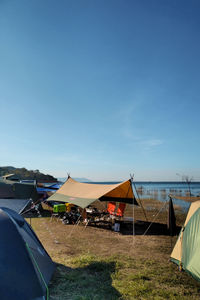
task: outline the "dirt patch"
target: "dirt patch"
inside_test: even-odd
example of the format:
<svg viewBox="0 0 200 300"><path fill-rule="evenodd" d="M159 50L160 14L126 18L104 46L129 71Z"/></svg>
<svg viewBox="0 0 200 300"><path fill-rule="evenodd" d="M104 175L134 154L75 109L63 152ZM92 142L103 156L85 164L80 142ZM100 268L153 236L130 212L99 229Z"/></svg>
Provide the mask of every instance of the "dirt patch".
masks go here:
<svg viewBox="0 0 200 300"><path fill-rule="evenodd" d="M176 240L176 237L172 237L161 235L157 236L147 235L146 236L140 235L135 235L137 236L119 234L109 230L87 226L63 225L60 220L48 218L41 218L39 219L32 219L32 225L44 246L52 257L62 253L64 255L72 255L72 256L85 253L91 253L97 255L115 255L119 254L128 255L135 255L152 257L156 256L165 259L169 258L169 255Z"/></svg>

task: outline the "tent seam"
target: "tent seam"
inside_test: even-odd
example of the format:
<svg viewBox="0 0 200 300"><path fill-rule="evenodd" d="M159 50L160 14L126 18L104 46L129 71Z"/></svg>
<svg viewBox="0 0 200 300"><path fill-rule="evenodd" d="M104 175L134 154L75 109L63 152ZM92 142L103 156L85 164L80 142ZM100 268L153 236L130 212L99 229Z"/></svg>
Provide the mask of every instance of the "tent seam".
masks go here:
<svg viewBox="0 0 200 300"><path fill-rule="evenodd" d="M29 243L25 243L28 250L28 251L33 259L34 262L39 273L41 278L44 283L46 290L47 296L47 300L49 299L49 292L48 285L47 285L43 275L39 267L39 266L36 261L30 248L28 244Z"/></svg>

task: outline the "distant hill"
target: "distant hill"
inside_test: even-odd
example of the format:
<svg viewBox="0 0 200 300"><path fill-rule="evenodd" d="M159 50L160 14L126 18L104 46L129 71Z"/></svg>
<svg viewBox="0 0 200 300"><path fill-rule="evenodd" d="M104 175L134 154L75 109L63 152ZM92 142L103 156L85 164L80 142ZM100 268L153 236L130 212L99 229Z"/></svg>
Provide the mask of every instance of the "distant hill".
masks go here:
<svg viewBox="0 0 200 300"><path fill-rule="evenodd" d="M92 181L86 178L73 178L72 176L73 179L79 182L92 182ZM57 178L57 180L61 182L65 182L67 179L67 177L60 177L62 178Z"/></svg>
<svg viewBox="0 0 200 300"><path fill-rule="evenodd" d="M15 174L19 179L20 180L36 180L39 182L57 182L57 178L54 177L48 174L45 175L38 170L28 170L25 168L17 168L10 166L6 166L4 167L0 167L0 176L2 176L10 174Z"/></svg>

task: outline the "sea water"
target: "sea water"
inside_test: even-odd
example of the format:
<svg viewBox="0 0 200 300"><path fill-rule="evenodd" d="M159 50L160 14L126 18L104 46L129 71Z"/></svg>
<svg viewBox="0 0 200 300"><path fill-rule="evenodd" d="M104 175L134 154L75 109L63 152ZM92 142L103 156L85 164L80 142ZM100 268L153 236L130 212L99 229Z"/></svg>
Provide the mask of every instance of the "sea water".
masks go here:
<svg viewBox="0 0 200 300"><path fill-rule="evenodd" d="M164 202L168 201L169 200L169 196L171 196L173 200L173 203L181 207L183 211L187 211L191 203L177 198L180 197L178 196L185 197L194 196L198 197L199 195L199 201L200 199L200 182L189 182L189 183L181 181L176 181L160 182L162 181L156 182L137 181L133 182L133 190L136 197L140 197L142 199L149 199L149 198ZM91 182L89 183L106 184L115 184L120 182ZM176 197L176 198L173 198L173 196Z"/></svg>
<svg viewBox="0 0 200 300"><path fill-rule="evenodd" d="M172 181L164 182L160 181L156 182L136 181L134 182L133 183L133 190L136 197L140 197L142 199L154 199L160 201L165 202L169 200L169 196L171 196L173 200L173 203L179 206L184 210L182 211L187 211L190 205L190 202L187 202L178 198L179 196L184 197L194 196L199 197L199 201L200 199L200 182L189 182L189 183L181 181ZM91 182L86 182L84 183L97 184L116 184L121 182L93 182L89 181ZM173 197L173 196L177 198L173 198Z"/></svg>
<svg viewBox="0 0 200 300"><path fill-rule="evenodd" d="M199 197L199 201L200 199L200 182L188 182L190 183L184 182L134 182L133 184L133 188L136 189L137 193L136 194L143 199L151 198L157 200L164 202L168 200L170 195L173 199L173 203L180 206L183 210L187 210L190 206L190 202L188 202L178 199L179 195L181 197L187 197L192 196Z"/></svg>

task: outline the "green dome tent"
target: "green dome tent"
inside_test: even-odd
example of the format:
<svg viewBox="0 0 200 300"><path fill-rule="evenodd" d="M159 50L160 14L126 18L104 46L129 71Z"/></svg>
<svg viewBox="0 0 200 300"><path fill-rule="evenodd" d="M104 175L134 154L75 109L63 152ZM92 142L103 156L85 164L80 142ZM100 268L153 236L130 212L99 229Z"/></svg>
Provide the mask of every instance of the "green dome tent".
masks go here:
<svg viewBox="0 0 200 300"><path fill-rule="evenodd" d="M180 268L186 271L199 281L200 281L200 255L199 251L200 247L200 200L192 203L188 212L186 220L184 225L182 228L174 248L171 254L171 260L177 264Z"/></svg>

